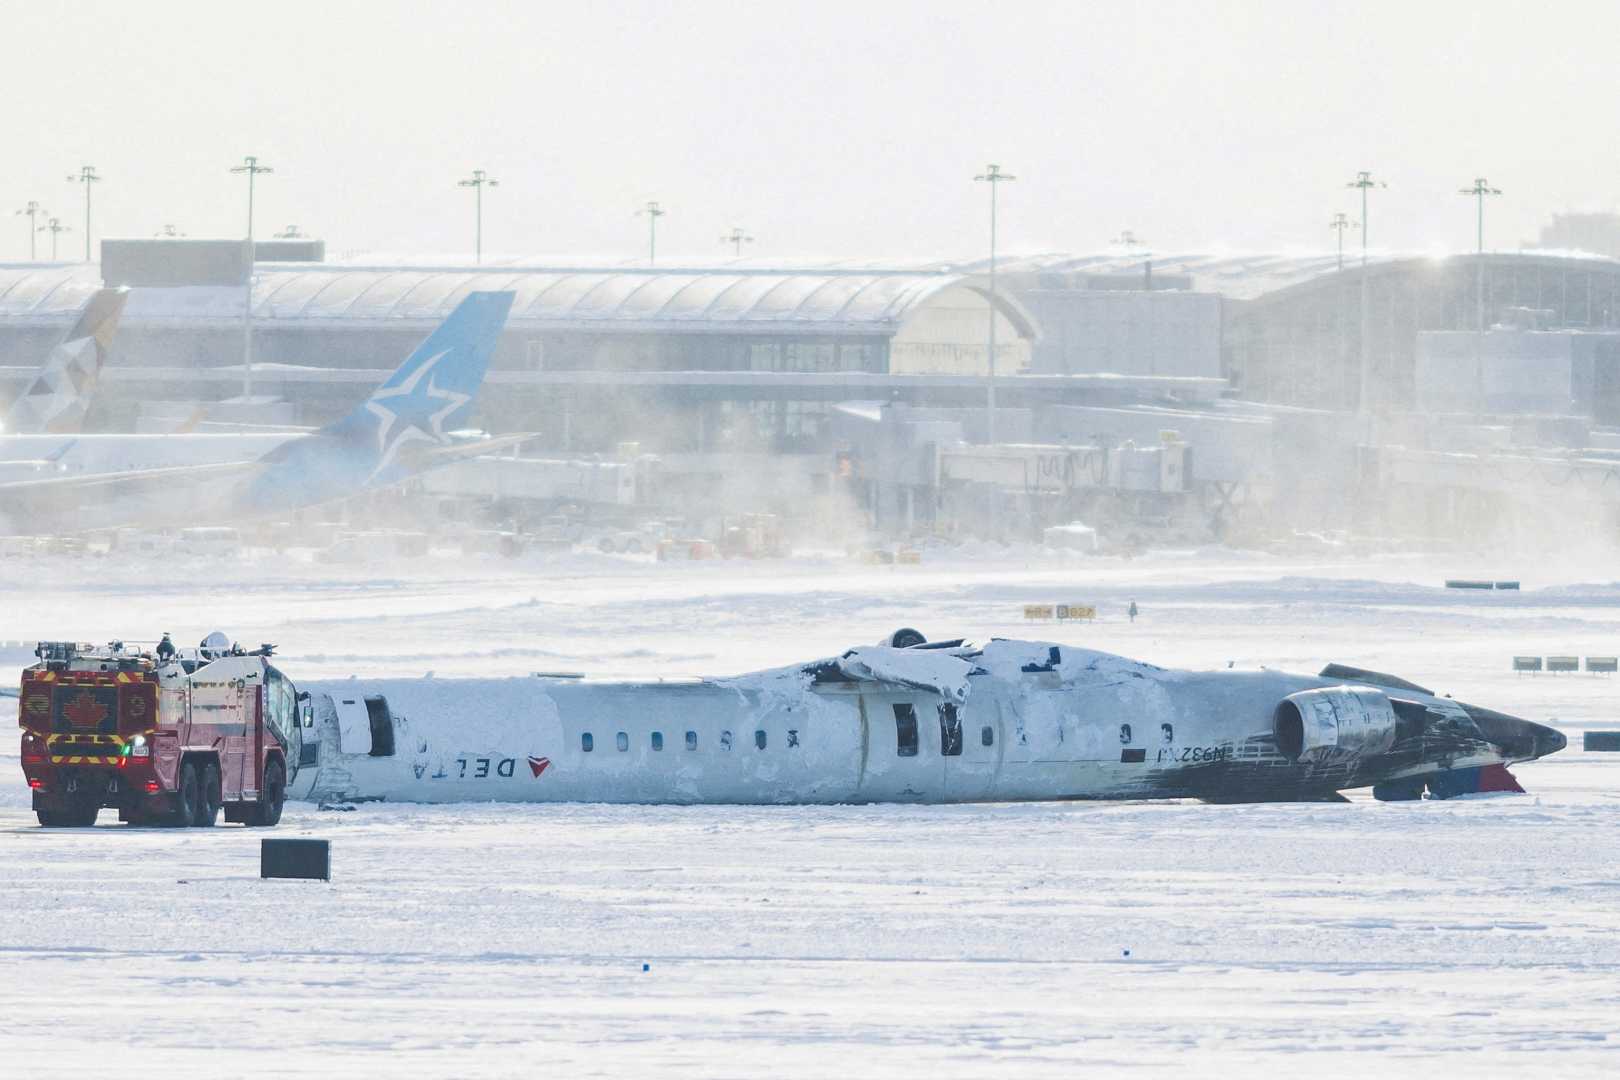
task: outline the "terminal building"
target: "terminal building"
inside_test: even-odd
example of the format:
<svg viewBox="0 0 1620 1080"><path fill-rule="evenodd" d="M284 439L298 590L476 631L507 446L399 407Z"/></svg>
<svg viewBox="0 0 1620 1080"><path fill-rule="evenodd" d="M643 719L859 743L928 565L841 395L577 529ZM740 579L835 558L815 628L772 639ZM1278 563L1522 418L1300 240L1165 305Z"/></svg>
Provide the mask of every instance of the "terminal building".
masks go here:
<svg viewBox="0 0 1620 1080"><path fill-rule="evenodd" d="M829 402L873 400L931 407L981 407L993 371L1002 405L1026 411L1048 403L1209 400L1224 386L1212 335L1202 367L1173 361L1129 371L1077 349L1072 359L1055 359L1042 350L1040 324L1013 287L993 291L985 274L936 264L902 266L729 264L652 269L618 266L503 265L482 267L260 261L253 270L251 384L242 371L245 290L240 284L177 284L167 265L180 250L175 241L154 241L116 259L105 283L133 285L109 372L109 387L136 380L139 393L108 393L97 420L107 429L132 430L148 402L227 398L250 390L298 402L304 424L334 417L399 361L469 290L512 290L517 294L482 400L482 424L494 430L536 430L556 449L592 452L632 439L653 450L812 448L824 440ZM99 264L0 266L0 374L15 382L35 364L104 275ZM1128 333L1114 344L1118 358L1131 354ZM995 363L987 346L995 318Z"/></svg>
<svg viewBox="0 0 1620 1080"><path fill-rule="evenodd" d="M92 424L102 430L171 430L193 403L227 402L231 422L320 424L348 410L471 290L513 290L517 298L486 383L477 424L495 432L537 432L531 451L559 457L638 451L690 458L682 467L722 484L737 454L803 456L825 472L831 454L862 443L909 492L896 505L924 507L951 466L976 476L995 470L980 460L941 463L924 446L988 442L985 397L996 387L996 443L1144 449L1184 439L1183 483L1219 487L1224 501L1241 486L1268 486L1307 506L1299 491L1329 481L1319 505L1343 502L1336 478L1353 473L1362 387L1381 414L1552 414L1571 423L1499 428L1512 444L1526 431L1562 431L1563 446L1586 446L1583 424L1620 424L1620 260L1551 250L1444 257L1376 255L1369 259L1279 253L1058 253L1002 258L992 281L986 261L693 260L654 269L627 262L522 260L472 267L401 258L326 261L319 244L258 250L251 289L252 372L242 369L247 288L241 277L211 278L188 252L211 241L104 241L102 263L0 265L0 403L19 387L96 287L128 283L133 289ZM1004 465L1020 477L1049 463L1012 454ZM1440 447L1429 433L1402 443Z"/></svg>

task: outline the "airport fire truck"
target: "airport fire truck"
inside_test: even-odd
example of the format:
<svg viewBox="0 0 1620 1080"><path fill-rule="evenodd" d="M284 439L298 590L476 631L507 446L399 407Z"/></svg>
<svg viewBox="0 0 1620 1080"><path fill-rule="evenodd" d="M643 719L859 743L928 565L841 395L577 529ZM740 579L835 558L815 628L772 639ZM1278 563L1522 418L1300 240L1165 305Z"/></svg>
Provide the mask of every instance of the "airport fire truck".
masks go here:
<svg viewBox="0 0 1620 1080"><path fill-rule="evenodd" d="M212 827L222 811L227 822L270 827L279 821L286 790L300 759L299 697L293 684L270 662L272 645L248 652L213 633L198 648L177 649L166 639L153 651L114 641L105 646L55 641L38 643L37 662L22 673L18 714L22 731L21 763L41 826L92 826L101 808L114 806L125 823Z"/></svg>

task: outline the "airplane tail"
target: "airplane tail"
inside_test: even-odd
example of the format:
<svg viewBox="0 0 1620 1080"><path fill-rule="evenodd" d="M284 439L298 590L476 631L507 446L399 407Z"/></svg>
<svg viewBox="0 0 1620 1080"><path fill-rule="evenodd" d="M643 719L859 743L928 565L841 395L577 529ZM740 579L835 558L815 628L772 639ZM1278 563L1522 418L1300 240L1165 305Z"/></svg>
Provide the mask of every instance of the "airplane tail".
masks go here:
<svg viewBox="0 0 1620 1080"><path fill-rule="evenodd" d="M5 418L4 431L10 434L79 434L95 391L130 290L126 288L108 288L97 291L83 308L77 321L53 350L39 373L12 405Z"/></svg>
<svg viewBox="0 0 1620 1080"><path fill-rule="evenodd" d="M449 445L449 434L462 424L469 415L516 294L512 291L470 292L420 346L363 402L345 416L315 434L319 437L336 438L371 457L366 482L389 483L395 475L408 472L399 455L413 456L425 447Z"/></svg>

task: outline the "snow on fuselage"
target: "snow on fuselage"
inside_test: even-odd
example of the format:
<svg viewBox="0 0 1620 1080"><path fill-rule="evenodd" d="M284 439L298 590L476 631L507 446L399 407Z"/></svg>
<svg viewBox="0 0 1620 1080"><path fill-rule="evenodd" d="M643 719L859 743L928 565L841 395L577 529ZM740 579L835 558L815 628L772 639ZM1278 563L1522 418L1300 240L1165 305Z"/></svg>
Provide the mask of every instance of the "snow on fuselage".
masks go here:
<svg viewBox="0 0 1620 1080"><path fill-rule="evenodd" d="M749 803L932 802L1193 796L1221 800L1304 797L1441 768L1417 750L1372 758L1344 753L1309 762L1281 755L1273 731L1279 703L1304 690L1343 687L1344 680L1270 672L1177 672L1106 654L1045 643L996 641L981 650L856 649L830 660L733 678L625 683L546 678L349 680L303 684L313 704L305 765L289 796L317 800ZM1508 757L1474 733L1448 747L1444 769L1498 763ZM1462 705L1403 689L1399 696L1447 723L1467 721Z"/></svg>

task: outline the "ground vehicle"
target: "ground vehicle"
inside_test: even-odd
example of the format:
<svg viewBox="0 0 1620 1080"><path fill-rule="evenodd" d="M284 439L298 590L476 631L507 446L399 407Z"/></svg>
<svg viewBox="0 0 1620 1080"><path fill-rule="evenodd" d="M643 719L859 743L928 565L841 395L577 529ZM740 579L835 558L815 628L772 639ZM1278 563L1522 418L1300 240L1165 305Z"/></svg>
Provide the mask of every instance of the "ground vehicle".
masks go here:
<svg viewBox="0 0 1620 1080"><path fill-rule="evenodd" d="M758 558L786 557L789 553L789 546L779 516L767 513L748 513L725 524L719 543L719 550L723 557Z"/></svg>
<svg viewBox="0 0 1620 1080"><path fill-rule="evenodd" d="M22 673L18 715L22 733L21 761L41 826L89 826L103 807L117 807L121 821L148 824L213 826L222 810L227 821L270 827L279 821L285 792L300 762L300 704L295 686L270 663L271 645L247 653L215 633L196 649L144 651L117 641L101 647L69 642L41 642L35 651L39 661Z"/></svg>
<svg viewBox="0 0 1620 1080"><path fill-rule="evenodd" d="M670 537L670 529L663 522L645 522L632 528L616 529L601 534L595 541L596 549L605 554L625 553L638 554L656 552L660 543Z"/></svg>

